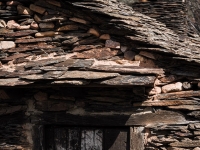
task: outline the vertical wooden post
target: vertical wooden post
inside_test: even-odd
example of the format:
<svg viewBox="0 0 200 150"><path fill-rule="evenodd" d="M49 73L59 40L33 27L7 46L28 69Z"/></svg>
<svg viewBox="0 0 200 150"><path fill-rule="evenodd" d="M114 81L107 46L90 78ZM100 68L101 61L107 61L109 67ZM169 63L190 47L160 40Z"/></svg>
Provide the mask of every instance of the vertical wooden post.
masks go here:
<svg viewBox="0 0 200 150"><path fill-rule="evenodd" d="M144 132L144 127L130 127L130 150L144 150L144 134L143 130Z"/></svg>

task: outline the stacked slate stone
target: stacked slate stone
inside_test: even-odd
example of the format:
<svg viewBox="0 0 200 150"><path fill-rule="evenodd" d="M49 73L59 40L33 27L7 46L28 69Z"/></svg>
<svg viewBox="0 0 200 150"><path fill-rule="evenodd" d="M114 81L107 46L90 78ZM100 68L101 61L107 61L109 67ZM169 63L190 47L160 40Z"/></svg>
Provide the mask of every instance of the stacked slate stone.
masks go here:
<svg viewBox="0 0 200 150"><path fill-rule="evenodd" d="M199 105L200 87L200 54L199 49L200 40L196 38L181 39L180 35L184 34L184 12L178 20L175 14L165 15L169 10L179 12L184 10L183 4L178 2L155 2L155 7L151 5L157 12L161 12L160 6L170 8L164 9L163 18L177 21L176 25L183 24L180 28L169 23L164 24L152 18L136 12L130 7L115 1L94 0L88 1L64 1L49 0L27 1L21 0L17 1L2 1L0 7L1 24L0 33L1 38L0 45L0 84L1 88L0 93L0 119L4 122L0 127L3 136L0 135L0 149L21 149L32 146L30 140L32 125L45 123L54 124L65 124L67 114L72 112L76 115L83 110L88 114L92 112L102 112L133 114L131 119L126 122L125 126L144 126L144 142L146 149L192 149L200 147L199 138L199 123L200 109ZM147 13L146 5L150 3L143 3L145 12ZM58 111L62 116L53 114ZM7 130L3 130L8 123ZM176 32L168 29L173 28ZM124 126L119 122L119 126Z"/></svg>
<svg viewBox="0 0 200 150"><path fill-rule="evenodd" d="M199 16L200 10L200 2L197 0L193 0L189 1L185 1L187 2L187 15L188 29L188 31L189 29L188 34L193 37L198 37L200 33L200 20Z"/></svg>
<svg viewBox="0 0 200 150"><path fill-rule="evenodd" d="M134 10L153 18L167 25L165 26L182 36L187 35L186 15L186 6L185 2L182 2L182 0L172 1L164 0L160 1L161 0L157 1L141 2L133 3L131 6Z"/></svg>

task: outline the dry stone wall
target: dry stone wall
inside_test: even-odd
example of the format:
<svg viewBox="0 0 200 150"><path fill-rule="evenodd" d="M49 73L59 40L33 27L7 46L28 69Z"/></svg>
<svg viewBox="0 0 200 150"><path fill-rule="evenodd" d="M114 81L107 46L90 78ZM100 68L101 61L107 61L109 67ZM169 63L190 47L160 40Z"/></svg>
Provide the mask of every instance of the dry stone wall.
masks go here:
<svg viewBox="0 0 200 150"><path fill-rule="evenodd" d="M0 118L3 122L0 126L0 149L41 149L41 142L37 140L43 137L43 128L38 127L52 124L71 125L79 124L85 126L89 126L92 119L93 125L112 126L144 126L144 149L174 150L179 149L199 149L200 145L199 138L199 123L200 109L199 105L200 89L199 72L200 60L199 46L200 40L197 36L186 36L184 20L184 13L174 16L176 21L184 26L173 26L162 20L157 20L142 14L123 4L116 1L65 1L45 0L31 1L20 0L16 1L0 1L0 59L1 63L0 74ZM164 11L175 10L174 4L178 12L185 10L182 2L154 2L160 6L170 8ZM169 21L172 14L165 16ZM141 4L146 9L148 3ZM158 9L159 14L162 9ZM180 35L184 34L184 39Z"/></svg>

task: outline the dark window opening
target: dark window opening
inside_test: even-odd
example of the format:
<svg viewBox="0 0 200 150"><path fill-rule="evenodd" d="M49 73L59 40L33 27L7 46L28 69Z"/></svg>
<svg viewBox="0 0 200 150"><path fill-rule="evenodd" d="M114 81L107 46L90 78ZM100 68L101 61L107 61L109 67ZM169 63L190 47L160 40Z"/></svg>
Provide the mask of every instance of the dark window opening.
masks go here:
<svg viewBox="0 0 200 150"><path fill-rule="evenodd" d="M45 149L48 150L129 150L130 148L130 138L129 127L113 127L115 128L107 127L73 127L53 126L47 126L45 130Z"/></svg>

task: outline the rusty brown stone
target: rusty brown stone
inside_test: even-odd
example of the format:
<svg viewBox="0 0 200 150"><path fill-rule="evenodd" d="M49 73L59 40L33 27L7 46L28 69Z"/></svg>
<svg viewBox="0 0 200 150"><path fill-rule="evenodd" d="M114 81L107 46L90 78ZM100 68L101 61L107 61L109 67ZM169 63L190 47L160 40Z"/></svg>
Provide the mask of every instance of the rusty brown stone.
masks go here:
<svg viewBox="0 0 200 150"><path fill-rule="evenodd" d="M76 25L66 25L61 27L60 27L55 30L58 31L67 31L74 30L78 30L78 26Z"/></svg>
<svg viewBox="0 0 200 150"><path fill-rule="evenodd" d="M82 52L83 53L79 53L74 56L70 57L73 58L86 58L84 59L90 58L103 59L107 59L117 55L121 53L120 52L119 50L112 50L109 48L96 48L98 49L94 49Z"/></svg>
<svg viewBox="0 0 200 150"><path fill-rule="evenodd" d="M17 53L19 54L15 54L8 57L2 60L5 61L9 61L14 60L18 58L27 57L31 55L29 54Z"/></svg>
<svg viewBox="0 0 200 150"><path fill-rule="evenodd" d="M79 46L75 46L72 51L75 52L85 51L88 50L98 48L102 46L100 45L77 45Z"/></svg>
<svg viewBox="0 0 200 150"><path fill-rule="evenodd" d="M11 6L15 6L21 4L20 2L16 1L8 1L7 0L6 5Z"/></svg>
<svg viewBox="0 0 200 150"><path fill-rule="evenodd" d="M78 18L72 17L74 18L69 18L69 20L79 23L84 24L89 24L89 22L83 19L79 18Z"/></svg>
<svg viewBox="0 0 200 150"><path fill-rule="evenodd" d="M28 15L32 15L33 13L30 9L22 5L18 5L17 8L18 14Z"/></svg>
<svg viewBox="0 0 200 150"><path fill-rule="evenodd" d="M110 38L111 38L109 34L102 34L99 38L99 39L104 40L110 40Z"/></svg>
<svg viewBox="0 0 200 150"><path fill-rule="evenodd" d="M90 28L87 33L89 33L97 37L101 36L100 35L100 34L96 29L92 28Z"/></svg>

